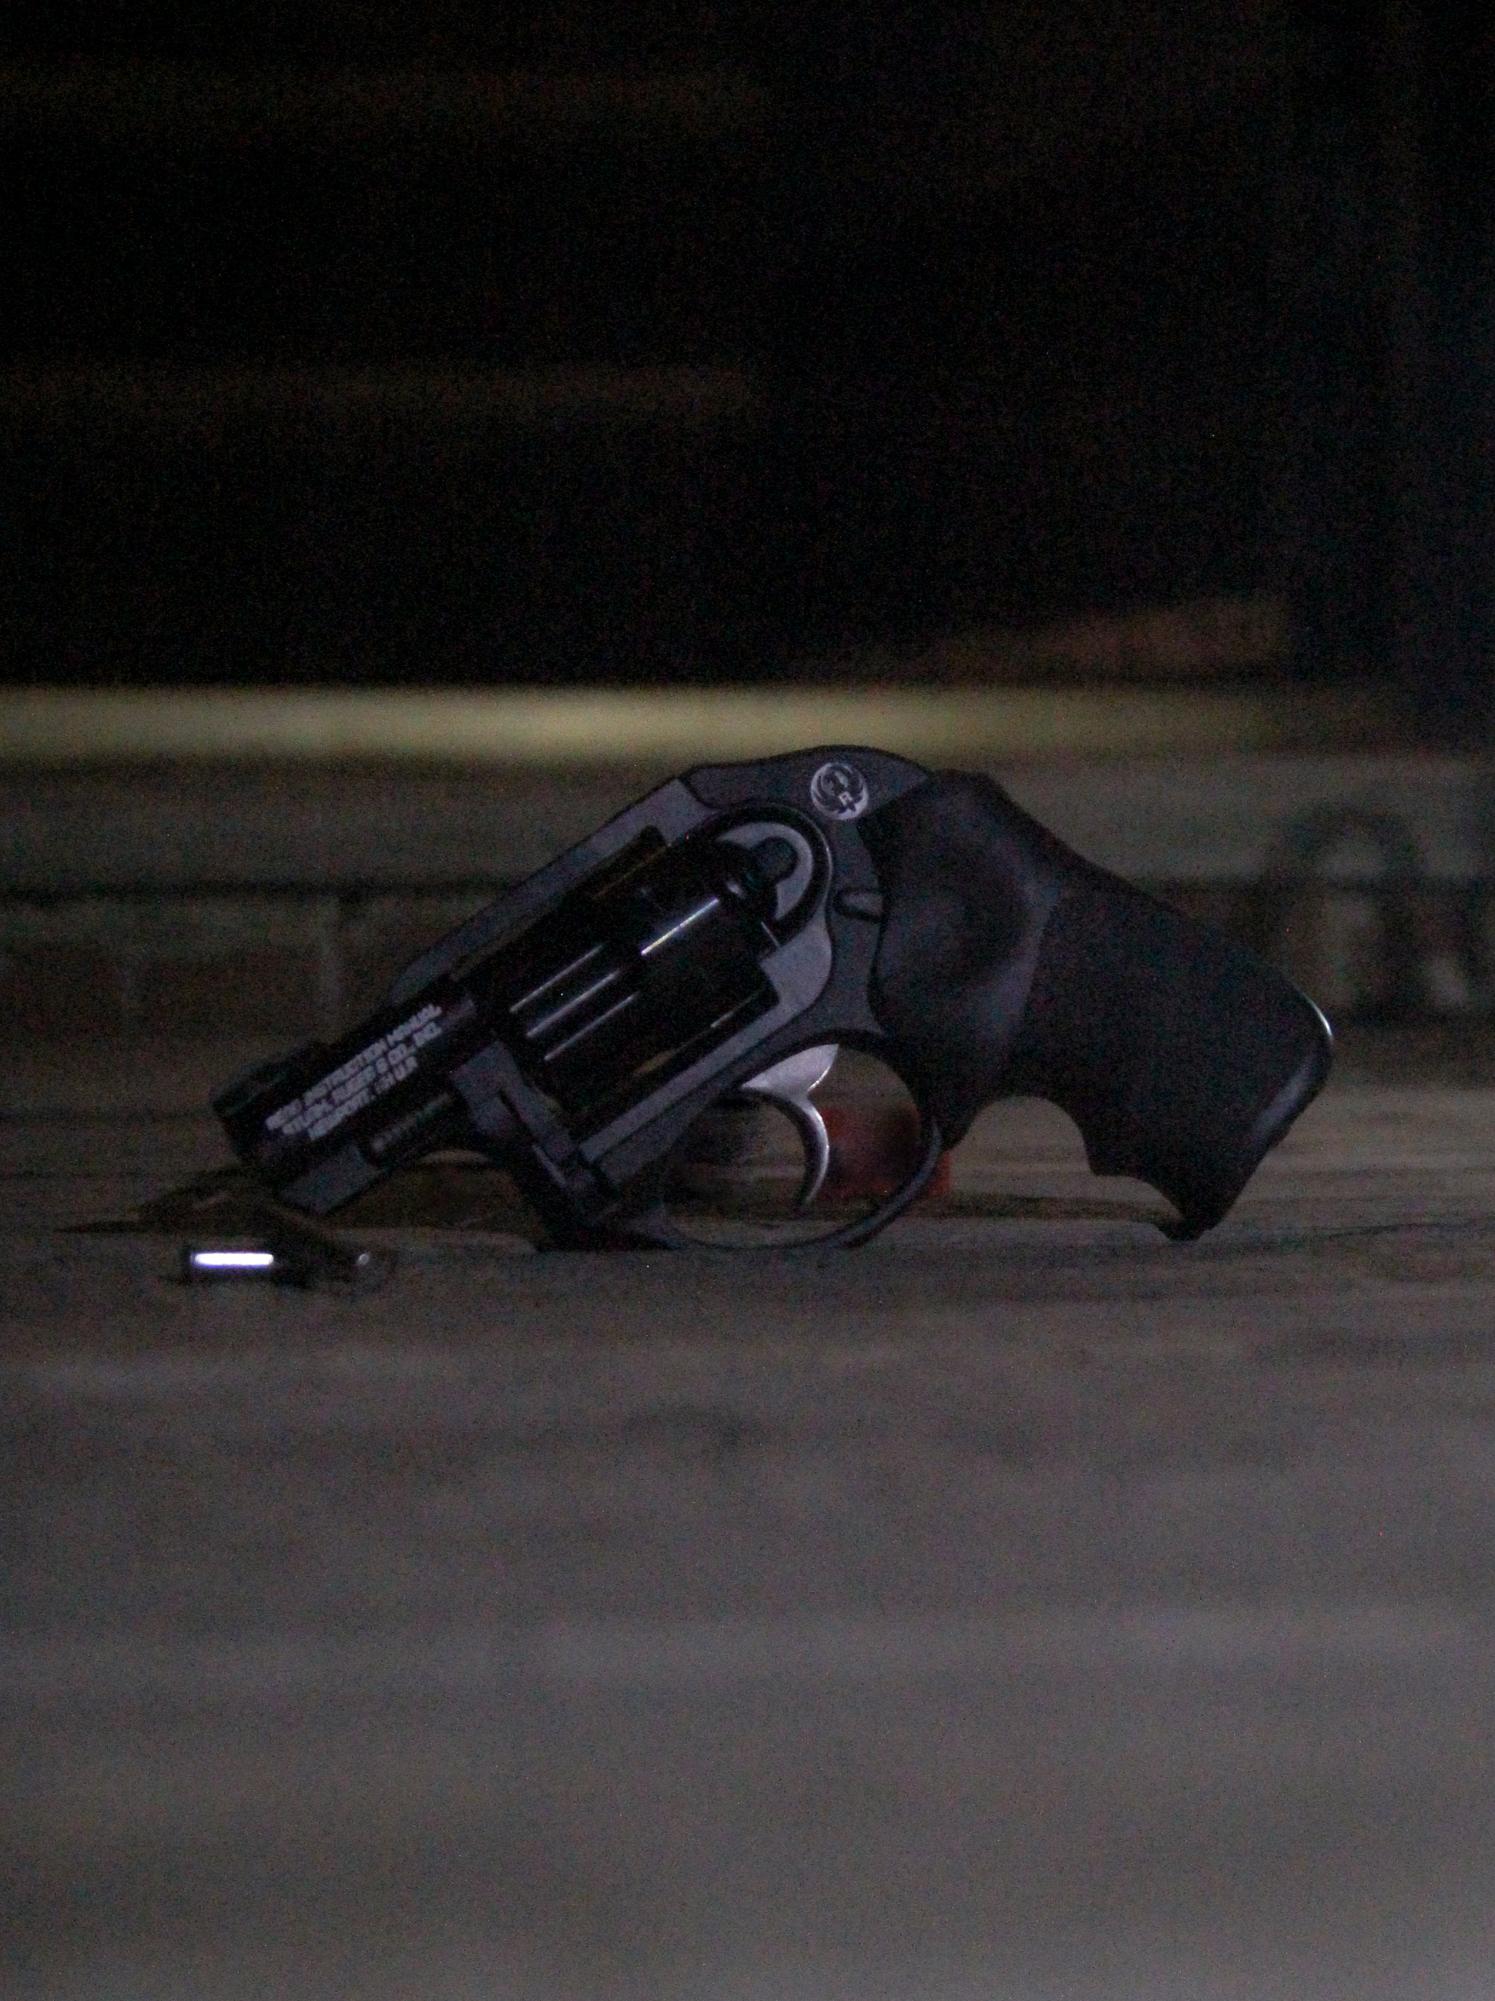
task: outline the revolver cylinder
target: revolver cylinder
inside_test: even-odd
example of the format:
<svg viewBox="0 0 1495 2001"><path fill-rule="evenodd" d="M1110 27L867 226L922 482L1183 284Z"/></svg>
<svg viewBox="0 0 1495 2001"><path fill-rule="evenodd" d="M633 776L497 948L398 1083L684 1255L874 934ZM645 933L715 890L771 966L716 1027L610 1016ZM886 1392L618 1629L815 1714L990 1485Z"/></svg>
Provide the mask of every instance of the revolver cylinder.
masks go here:
<svg viewBox="0 0 1495 2001"><path fill-rule="evenodd" d="M497 1010L510 1051L526 1076L570 1114L583 1117L615 1099L639 1073L664 1063L735 1019L772 1004L773 994L761 970L762 955L775 941L771 926L777 884L796 864L790 844L770 839L749 850L713 841L643 863L638 872L536 929L524 979L506 991Z"/></svg>

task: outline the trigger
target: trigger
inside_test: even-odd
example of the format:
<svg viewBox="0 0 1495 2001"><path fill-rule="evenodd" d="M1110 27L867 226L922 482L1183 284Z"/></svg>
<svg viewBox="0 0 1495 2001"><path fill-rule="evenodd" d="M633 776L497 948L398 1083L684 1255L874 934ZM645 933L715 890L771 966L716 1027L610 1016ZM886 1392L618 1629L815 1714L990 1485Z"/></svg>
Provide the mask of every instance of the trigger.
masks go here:
<svg viewBox="0 0 1495 2001"><path fill-rule="evenodd" d="M739 1087L739 1094L777 1105L791 1121L801 1141L805 1157L804 1172L795 1207L802 1211L815 1202L830 1167L830 1139L825 1123L810 1097L830 1072L839 1052L835 1043L811 1046L773 1065Z"/></svg>
<svg viewBox="0 0 1495 2001"><path fill-rule="evenodd" d="M777 1106L791 1121L804 1147L804 1171L795 1204L797 1210L803 1211L811 1206L821 1190L830 1166L831 1152L829 1135L823 1117L808 1095L790 1095L764 1085L759 1079L740 1087L743 1094Z"/></svg>

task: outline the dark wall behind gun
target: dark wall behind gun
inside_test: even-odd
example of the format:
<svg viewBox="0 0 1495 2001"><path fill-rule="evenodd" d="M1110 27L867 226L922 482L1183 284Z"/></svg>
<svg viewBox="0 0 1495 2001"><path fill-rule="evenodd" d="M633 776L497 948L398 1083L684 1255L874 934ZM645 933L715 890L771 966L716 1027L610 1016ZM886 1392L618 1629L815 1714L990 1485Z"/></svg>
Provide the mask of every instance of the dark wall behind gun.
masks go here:
<svg viewBox="0 0 1495 2001"><path fill-rule="evenodd" d="M53 7L41 26L1 28L9 211L4 252L6 677L22 681L534 681L759 677L813 655L1200 593L1288 589L1306 675L1425 674L1437 646L1445 734L1478 713L1484 685L1472 519L1485 384L1463 324L1481 318L1485 42L1442 10L1383 0L1347 25L1304 5L1092 0L1082 7L934 5L557 7L335 0L300 9L162 3L128 10ZM1447 450L1449 390L1469 421Z"/></svg>

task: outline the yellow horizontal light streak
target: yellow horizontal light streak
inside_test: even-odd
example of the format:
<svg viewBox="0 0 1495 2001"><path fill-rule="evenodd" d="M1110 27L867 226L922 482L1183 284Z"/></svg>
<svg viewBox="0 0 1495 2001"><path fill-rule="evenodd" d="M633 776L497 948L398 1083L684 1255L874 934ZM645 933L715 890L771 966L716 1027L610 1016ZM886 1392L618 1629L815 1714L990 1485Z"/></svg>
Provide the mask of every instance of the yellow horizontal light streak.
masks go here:
<svg viewBox="0 0 1495 2001"><path fill-rule="evenodd" d="M817 744L864 744L927 760L962 762L1064 756L1115 757L1152 753L1343 747L1366 740L1372 725L1364 698L1281 690L1006 687L947 689L798 685L657 689L325 690L290 688L25 689L0 694L0 762L44 766L129 762L294 762L371 761L557 769L664 766L759 756Z"/></svg>

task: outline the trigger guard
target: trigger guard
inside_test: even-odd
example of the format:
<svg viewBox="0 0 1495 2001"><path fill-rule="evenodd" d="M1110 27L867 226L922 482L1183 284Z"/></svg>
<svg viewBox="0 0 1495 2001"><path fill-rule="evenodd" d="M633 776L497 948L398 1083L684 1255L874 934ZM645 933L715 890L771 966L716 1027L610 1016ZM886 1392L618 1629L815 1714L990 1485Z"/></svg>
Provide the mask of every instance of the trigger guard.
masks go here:
<svg viewBox="0 0 1495 2001"><path fill-rule="evenodd" d="M868 1242L907 1209L925 1190L937 1169L945 1150L943 1135L933 1114L921 1108L920 1154L917 1163L905 1183L877 1209L806 1245L814 1249L854 1248Z"/></svg>
<svg viewBox="0 0 1495 2001"><path fill-rule="evenodd" d="M789 1255L859 1247L881 1232L921 1195L937 1169L945 1149L944 1138L933 1115L921 1109L920 1156L905 1183L874 1211L834 1230L792 1245L735 1245L712 1243L688 1234L673 1223L663 1201L608 1229L602 1247L638 1249L675 1249L710 1257Z"/></svg>

